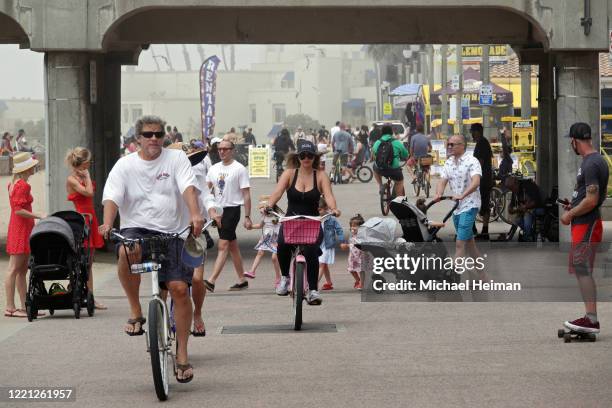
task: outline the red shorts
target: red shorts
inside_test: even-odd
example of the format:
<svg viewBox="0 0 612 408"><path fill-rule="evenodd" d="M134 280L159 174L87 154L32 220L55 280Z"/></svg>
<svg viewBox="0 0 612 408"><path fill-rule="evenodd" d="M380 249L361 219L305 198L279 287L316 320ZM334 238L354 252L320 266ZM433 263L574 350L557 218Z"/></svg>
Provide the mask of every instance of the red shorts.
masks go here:
<svg viewBox="0 0 612 408"><path fill-rule="evenodd" d="M599 219L594 224L589 243L583 242L584 236L588 233L590 224L576 224L571 226L572 245L569 255L569 272L573 274L576 273L576 264L580 264L579 258L584 258L584 263L589 264L588 273L592 272L598 245L597 244L601 242L603 237L603 225L601 220Z"/></svg>

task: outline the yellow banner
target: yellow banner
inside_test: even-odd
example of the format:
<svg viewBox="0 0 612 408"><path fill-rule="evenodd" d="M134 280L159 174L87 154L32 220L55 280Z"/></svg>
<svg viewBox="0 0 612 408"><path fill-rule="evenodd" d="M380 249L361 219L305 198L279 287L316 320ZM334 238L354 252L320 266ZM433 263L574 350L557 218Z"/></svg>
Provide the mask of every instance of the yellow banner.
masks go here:
<svg viewBox="0 0 612 408"><path fill-rule="evenodd" d="M530 120L521 120L517 121L513 121L512 126L512 147L516 150L533 150L535 147L535 132L534 121Z"/></svg>
<svg viewBox="0 0 612 408"><path fill-rule="evenodd" d="M248 162L249 178L270 178L270 147L266 145L262 147L249 146L248 158Z"/></svg>
<svg viewBox="0 0 612 408"><path fill-rule="evenodd" d="M462 58L478 57L482 57L483 53L483 45L462 45ZM489 45L489 57L503 57L507 56L507 45Z"/></svg>

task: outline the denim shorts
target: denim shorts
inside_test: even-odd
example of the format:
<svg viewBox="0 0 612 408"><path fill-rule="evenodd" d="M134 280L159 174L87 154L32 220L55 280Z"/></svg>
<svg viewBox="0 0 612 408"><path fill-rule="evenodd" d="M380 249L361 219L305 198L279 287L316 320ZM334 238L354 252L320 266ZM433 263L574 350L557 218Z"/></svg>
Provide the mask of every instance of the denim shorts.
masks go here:
<svg viewBox="0 0 612 408"><path fill-rule="evenodd" d="M479 209L477 208L471 208L471 209L456 215L453 215L453 222L456 230L457 236L457 240L466 241L471 240L474 236L473 231L473 227L475 220L477 214Z"/></svg>
<svg viewBox="0 0 612 408"><path fill-rule="evenodd" d="M181 260L181 255L184 242L181 238L177 238L170 241L167 248L164 259L161 263L161 268L158 274L159 286L163 289L167 289L165 282L174 281L182 281L186 283L190 286L192 281L194 269L183 264ZM127 238L144 238L159 234L159 232L154 231L143 228L127 228L121 229L120 233ZM141 249L143 262L151 260L151 253L150 248L145 247ZM116 244L116 254L119 254L118 250L123 250L122 244Z"/></svg>

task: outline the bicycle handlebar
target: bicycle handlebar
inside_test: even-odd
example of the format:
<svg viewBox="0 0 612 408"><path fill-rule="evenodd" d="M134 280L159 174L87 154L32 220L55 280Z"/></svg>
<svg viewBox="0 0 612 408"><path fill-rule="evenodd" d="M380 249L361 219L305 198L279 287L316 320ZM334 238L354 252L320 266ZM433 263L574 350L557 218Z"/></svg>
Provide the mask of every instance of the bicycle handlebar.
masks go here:
<svg viewBox="0 0 612 408"><path fill-rule="evenodd" d="M279 222L281 222L294 219L304 218L316 220L322 222L334 213L330 212L329 212L322 216L316 216L300 215L290 216L282 215L278 213L271 209L267 209L263 211L267 214L271 214L279 218Z"/></svg>
<svg viewBox="0 0 612 408"><path fill-rule="evenodd" d="M193 227L190 225L178 233L167 233L159 232L149 237L133 238L128 238L120 234L119 230L115 229L112 229L109 234L111 240L116 242L120 242L124 244L130 244L143 243L148 241L157 240L167 240L177 238L179 237L189 230ZM216 223L214 219L211 219L206 222L201 231L203 234L211 225L216 227Z"/></svg>

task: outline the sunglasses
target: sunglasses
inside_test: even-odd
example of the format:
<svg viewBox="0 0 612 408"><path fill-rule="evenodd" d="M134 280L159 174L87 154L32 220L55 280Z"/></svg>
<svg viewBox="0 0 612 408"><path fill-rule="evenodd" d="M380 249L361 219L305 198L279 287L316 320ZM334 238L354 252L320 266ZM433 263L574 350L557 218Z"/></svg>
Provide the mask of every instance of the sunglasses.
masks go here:
<svg viewBox="0 0 612 408"><path fill-rule="evenodd" d="M464 144L461 142L458 143L449 143L446 145L450 148L452 148L457 145L457 146L462 145Z"/></svg>
<svg viewBox="0 0 612 408"><path fill-rule="evenodd" d="M233 150L233 147L218 147L217 150L220 151L228 151Z"/></svg>
<svg viewBox="0 0 612 408"><path fill-rule="evenodd" d="M165 132L161 131L155 132L149 131L145 131L147 132L142 132L141 134L144 138L149 139L153 137L154 136L158 139L162 138L165 136Z"/></svg>
<svg viewBox="0 0 612 408"><path fill-rule="evenodd" d="M314 159L314 154L307 152L303 152L298 155L299 159L302 160L308 159L310 160Z"/></svg>

